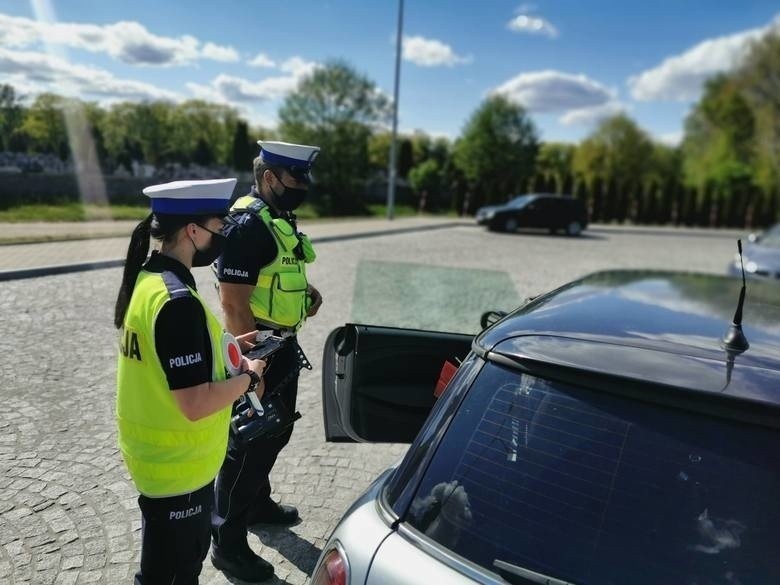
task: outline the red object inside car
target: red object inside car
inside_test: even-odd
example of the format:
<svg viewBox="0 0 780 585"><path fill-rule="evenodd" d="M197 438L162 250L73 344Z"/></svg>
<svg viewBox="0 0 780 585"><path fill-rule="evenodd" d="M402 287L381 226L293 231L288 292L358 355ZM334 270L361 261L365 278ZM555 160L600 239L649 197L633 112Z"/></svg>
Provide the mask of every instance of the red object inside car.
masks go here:
<svg viewBox="0 0 780 585"><path fill-rule="evenodd" d="M446 360L444 363L434 390L434 396L437 398L441 396L450 380L451 380L457 371L458 367L454 364Z"/></svg>

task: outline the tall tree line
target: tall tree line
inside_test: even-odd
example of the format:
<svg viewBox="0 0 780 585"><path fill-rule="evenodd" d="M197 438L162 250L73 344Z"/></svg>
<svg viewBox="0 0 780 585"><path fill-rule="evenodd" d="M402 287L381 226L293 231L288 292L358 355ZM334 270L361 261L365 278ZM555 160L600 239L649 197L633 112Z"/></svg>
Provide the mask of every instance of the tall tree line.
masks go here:
<svg viewBox="0 0 780 585"><path fill-rule="evenodd" d="M456 139L436 138L421 132L399 136L397 167L400 185L420 209L448 209L471 214L481 205L499 203L523 192L550 192L583 198L593 221L728 226L762 226L777 220L780 209L780 50L780 35L770 34L756 42L739 69L710 79L685 122L683 140L677 147L658 143L625 113L605 119L579 144L541 142L536 126L523 107L499 95L489 95L474 111ZM316 167L316 203L325 213L346 214L364 212L366 185L386 174L391 142L389 127L390 100L369 78L342 61L332 61L303 79L281 105L276 136L283 140L321 145L323 151ZM272 138L274 132L250 127L233 108L196 100L176 104L167 102L121 103L105 108L78 101L91 127L98 155L106 171L137 161L158 165L171 162L226 166L248 171L258 138ZM68 147L62 114L73 100L45 93L26 105L9 86L0 86L0 150L53 153L66 159Z"/></svg>
<svg viewBox="0 0 780 585"><path fill-rule="evenodd" d="M122 102L103 108L91 103L47 93L38 95L30 104L24 104L11 85L0 85L0 151L55 154L65 160L69 157L65 118L69 108L81 108L88 123L99 159L105 173L113 172L120 166L130 167L133 161L155 165L171 163L229 166L240 170L251 168L251 159L257 137L269 135L267 130L249 127L233 108L199 100L190 100L176 104L164 101L140 102Z"/></svg>

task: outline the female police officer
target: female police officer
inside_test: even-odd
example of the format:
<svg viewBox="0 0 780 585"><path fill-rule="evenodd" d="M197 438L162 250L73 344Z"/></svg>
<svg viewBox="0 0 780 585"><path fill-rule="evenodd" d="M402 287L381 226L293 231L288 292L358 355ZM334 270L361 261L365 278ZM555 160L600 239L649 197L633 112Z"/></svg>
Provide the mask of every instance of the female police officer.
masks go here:
<svg viewBox="0 0 780 585"><path fill-rule="evenodd" d="M243 374L227 379L222 327L198 294L190 267L209 265L220 253L224 238L220 232L236 179L205 181L181 181L145 188L144 193L152 199L152 213L134 229L115 310L115 324L120 330L117 411L120 450L140 495L138 499L143 518L141 566L135 580L136 584L196 584L210 543L210 513L214 503L213 481L225 457L232 402L252 387L261 395L264 361L244 359ZM146 260L150 235L163 243L160 250Z"/></svg>

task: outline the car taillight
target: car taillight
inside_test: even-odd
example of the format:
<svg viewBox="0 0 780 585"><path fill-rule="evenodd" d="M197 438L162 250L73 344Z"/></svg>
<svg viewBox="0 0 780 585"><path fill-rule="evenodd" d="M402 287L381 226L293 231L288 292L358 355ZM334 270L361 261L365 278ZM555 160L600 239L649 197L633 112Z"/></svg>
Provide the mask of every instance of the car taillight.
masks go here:
<svg viewBox="0 0 780 585"><path fill-rule="evenodd" d="M347 585L348 581L348 563L346 555L340 545L338 545L327 552L312 578L311 585Z"/></svg>

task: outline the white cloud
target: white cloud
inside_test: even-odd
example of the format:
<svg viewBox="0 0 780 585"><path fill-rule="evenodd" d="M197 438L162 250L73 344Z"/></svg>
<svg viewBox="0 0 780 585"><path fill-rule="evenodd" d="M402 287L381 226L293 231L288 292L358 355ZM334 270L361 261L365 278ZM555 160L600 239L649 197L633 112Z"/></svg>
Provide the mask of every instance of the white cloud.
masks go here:
<svg viewBox="0 0 780 585"><path fill-rule="evenodd" d="M581 74L575 75L553 70L521 73L494 89L492 93L504 95L532 112L542 113L547 112L565 112L604 105L615 100L615 93L600 83Z"/></svg>
<svg viewBox="0 0 780 585"><path fill-rule="evenodd" d="M194 98L210 102L223 104L226 105L232 105L214 86L201 84L192 82L188 82L184 85L191 93Z"/></svg>
<svg viewBox="0 0 780 585"><path fill-rule="evenodd" d="M57 22L41 22L31 19L0 14L0 46L16 48L30 47L44 42L51 45L59 45L96 53L106 53L114 58L130 64L167 66L191 63L199 59L210 59L220 61L237 61L239 57L235 49L210 43L203 44L193 36L165 37L153 34L140 23L133 21L122 21L106 25Z"/></svg>
<svg viewBox="0 0 780 585"><path fill-rule="evenodd" d="M401 136L426 136L434 140L441 139L445 139L449 141L454 141L454 136L451 132L447 132L423 129L421 128L415 128L407 127L405 128L399 128L397 133ZM387 129L389 132L390 128Z"/></svg>
<svg viewBox="0 0 780 585"><path fill-rule="evenodd" d="M264 53L259 53L252 59L247 63L249 66L263 68L272 68L276 67L276 63L269 56Z"/></svg>
<svg viewBox="0 0 780 585"><path fill-rule="evenodd" d="M419 66L429 67L444 66L450 67L462 64L470 63L473 60L471 56L458 56L450 46L438 40L425 38L420 36L408 36L403 38L402 55L404 60L411 62Z"/></svg>
<svg viewBox="0 0 780 585"><path fill-rule="evenodd" d="M28 82L28 89L34 88L37 92L46 91L75 96L94 96L104 98L115 98L136 100L151 99L163 99L176 100L181 97L176 93L161 89L151 84L138 81L118 78L108 71L95 67L73 64L57 56L44 53L15 51L0 48L0 73L10 76L23 76Z"/></svg>
<svg viewBox="0 0 780 585"><path fill-rule="evenodd" d="M680 145L682 141L684 132L680 131L662 134L657 136L657 140L663 144L675 147Z"/></svg>
<svg viewBox="0 0 780 585"><path fill-rule="evenodd" d="M297 84L297 79L291 76L285 77L271 77L257 82L234 76L221 74L212 81L212 85L226 100L241 102L264 101L282 97L294 89Z"/></svg>
<svg viewBox="0 0 780 585"><path fill-rule="evenodd" d="M319 65L318 63L311 61L307 61L297 55L284 61L280 67L281 71L288 73L297 78L299 78L311 74Z"/></svg>
<svg viewBox="0 0 780 585"><path fill-rule="evenodd" d="M559 33L556 27L550 22L543 18L524 14L519 14L507 23L507 27L514 32L545 35L551 38L557 38Z"/></svg>
<svg viewBox="0 0 780 585"><path fill-rule="evenodd" d="M140 65L168 65L184 63L196 60L199 56L198 46L200 42L192 36L186 35L178 38L160 37L151 33L140 23L129 21L124 21L102 27L93 26L95 30L92 41L86 41L80 36L65 36L59 42L94 52L106 51L113 57L126 63ZM47 42L54 43L58 42L48 37ZM46 27L58 27L63 25L51 24Z"/></svg>
<svg viewBox="0 0 780 585"><path fill-rule="evenodd" d="M278 120L267 113L259 112L255 107L259 100L249 101L251 100L243 101L231 100L221 93L221 91L212 85L205 85L191 82L185 84L194 98L231 107L235 109L239 115L249 122L253 126L260 126L264 128L275 128L278 124ZM223 81L223 84L228 82Z"/></svg>
<svg viewBox="0 0 780 585"><path fill-rule="evenodd" d="M216 61L227 62L236 62L240 60L240 57L237 51L232 47L228 47L217 45L208 41L204 46L202 50L203 57Z"/></svg>
<svg viewBox="0 0 780 585"><path fill-rule="evenodd" d="M564 126L583 125L593 125L606 118L622 113L626 111L626 106L617 100L613 100L596 106L574 109L567 112L559 118L559 122Z"/></svg>
<svg viewBox="0 0 780 585"><path fill-rule="evenodd" d="M295 89L302 78L308 75L321 65L296 56L288 59L281 64L280 68L286 75L268 77L257 81L225 74L221 74L214 78L209 85L190 83L186 85L195 97L227 104L237 107L244 103L261 102L282 98Z"/></svg>
<svg viewBox="0 0 780 585"><path fill-rule="evenodd" d="M702 41L680 54L668 58L655 67L629 78L628 83L633 98L642 101L664 100L675 101L687 101L697 99L706 80L717 73L730 71L739 66L749 50L750 44L772 30L780 30L780 16L770 25Z"/></svg>

